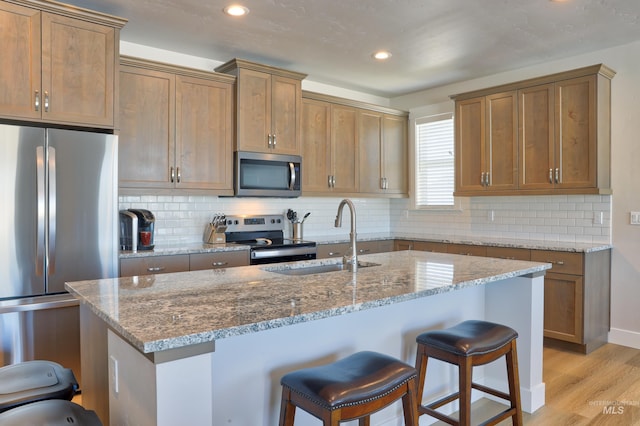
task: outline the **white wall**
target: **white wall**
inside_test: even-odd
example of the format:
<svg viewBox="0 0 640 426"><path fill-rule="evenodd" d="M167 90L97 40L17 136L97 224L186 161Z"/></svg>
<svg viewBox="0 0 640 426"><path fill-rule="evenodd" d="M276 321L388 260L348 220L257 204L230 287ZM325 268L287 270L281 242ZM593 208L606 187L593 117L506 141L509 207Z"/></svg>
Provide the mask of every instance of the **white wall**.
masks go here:
<svg viewBox="0 0 640 426"><path fill-rule="evenodd" d="M640 310L637 305L640 300L640 226L629 225L629 211L640 211L640 146L637 140L640 136L640 103L640 42L625 45L535 66L399 97L392 100L392 107L422 112L430 105L449 105L453 110L453 104L449 99L449 95L600 63L604 63L618 72L612 81L612 182L613 194L611 198L611 241L614 247L612 257L612 293L610 342L640 348ZM421 214L420 219L428 228L433 217ZM401 208L395 200L392 204L392 217ZM464 223L472 228L473 215L469 215L469 223ZM477 200L471 199L471 205Z"/></svg>

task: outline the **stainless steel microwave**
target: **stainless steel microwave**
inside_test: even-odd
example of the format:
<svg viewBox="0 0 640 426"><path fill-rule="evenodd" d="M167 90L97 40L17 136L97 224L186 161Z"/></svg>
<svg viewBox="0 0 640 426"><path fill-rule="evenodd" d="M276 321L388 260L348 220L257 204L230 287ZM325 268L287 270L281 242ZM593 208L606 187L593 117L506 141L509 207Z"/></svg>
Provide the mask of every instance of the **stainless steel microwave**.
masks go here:
<svg viewBox="0 0 640 426"><path fill-rule="evenodd" d="M242 197L272 197L289 198L301 196L301 166L302 160L300 156L236 151L235 156L235 195Z"/></svg>

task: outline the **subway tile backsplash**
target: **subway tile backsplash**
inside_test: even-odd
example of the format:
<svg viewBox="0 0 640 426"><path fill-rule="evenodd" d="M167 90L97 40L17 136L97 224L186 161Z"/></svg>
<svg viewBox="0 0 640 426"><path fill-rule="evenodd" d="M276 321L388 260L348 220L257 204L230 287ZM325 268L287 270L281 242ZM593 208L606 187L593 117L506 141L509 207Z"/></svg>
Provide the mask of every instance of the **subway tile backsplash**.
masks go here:
<svg viewBox="0 0 640 426"><path fill-rule="evenodd" d="M558 195L552 196L473 197L459 199L459 211L411 211L408 199L351 198L357 208L357 233L397 233L419 237L454 238L507 238L586 243L611 243L611 195ZM133 208L146 208L156 215L155 243L161 245L177 245L200 242L205 225L217 211L228 215L241 214L284 214L290 208L298 212L299 216L311 212L304 225L304 237L310 239L322 237L348 237L350 227L348 208L343 209L343 228L334 228L334 221L341 198L319 197L304 197L293 199L225 198L211 196L163 196L142 195L138 196L123 196L119 198L120 209ZM602 225L598 222L602 215Z"/></svg>

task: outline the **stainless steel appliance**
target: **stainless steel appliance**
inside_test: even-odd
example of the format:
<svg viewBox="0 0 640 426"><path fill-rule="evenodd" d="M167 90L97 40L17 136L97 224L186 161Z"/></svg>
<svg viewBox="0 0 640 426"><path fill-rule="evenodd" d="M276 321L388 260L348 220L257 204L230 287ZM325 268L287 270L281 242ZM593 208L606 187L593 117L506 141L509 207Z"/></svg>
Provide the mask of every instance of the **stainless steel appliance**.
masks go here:
<svg viewBox="0 0 640 426"><path fill-rule="evenodd" d="M237 151L235 155L235 196L294 198L301 195L302 169L301 165L302 161L300 156L247 152Z"/></svg>
<svg viewBox="0 0 640 426"><path fill-rule="evenodd" d="M0 143L2 150L0 169L2 180L0 191L3 207L0 212L0 338L2 365L35 359L47 359L72 369L80 382L78 302L65 291L64 282L117 276L118 267L117 162L117 137L110 135L66 130L0 125Z"/></svg>
<svg viewBox="0 0 640 426"><path fill-rule="evenodd" d="M284 228L285 220L284 215L257 215L253 216L226 216L227 229L225 234L227 243L234 242L250 246L250 265L315 259L317 251L316 243L311 241L295 240L284 238Z"/></svg>
<svg viewBox="0 0 640 426"><path fill-rule="evenodd" d="M133 213L137 219L137 250L152 250L154 247L154 238L155 216L149 210L141 209L129 209L129 212Z"/></svg>

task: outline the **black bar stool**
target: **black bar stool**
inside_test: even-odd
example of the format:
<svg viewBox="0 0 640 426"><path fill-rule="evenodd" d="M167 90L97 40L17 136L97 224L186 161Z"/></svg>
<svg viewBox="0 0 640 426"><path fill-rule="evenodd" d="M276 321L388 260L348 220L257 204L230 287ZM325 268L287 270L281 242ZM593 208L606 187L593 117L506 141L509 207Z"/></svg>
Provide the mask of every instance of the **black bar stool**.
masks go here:
<svg viewBox="0 0 640 426"><path fill-rule="evenodd" d="M323 421L323 426L337 426L342 421L359 419L359 426L370 426L370 415L396 401L402 398L405 426L418 426L418 419L416 393L416 369L392 357L374 352L364 351L326 365L299 370L285 375L280 381L283 386L279 426L293 426L296 406Z"/></svg>
<svg viewBox="0 0 640 426"><path fill-rule="evenodd" d="M78 384L73 372L52 361L34 360L10 365L0 368L0 412L33 402L51 399L71 400L78 390Z"/></svg>
<svg viewBox="0 0 640 426"><path fill-rule="evenodd" d="M426 332L416 338L418 345L416 363L419 377L417 394L419 415L427 414L449 424L466 426L470 425L471 399L471 392L473 388L509 401L509 408L490 418L482 425L494 425L510 417L514 425L523 425L521 406L516 344L517 332L506 326L484 321L465 321L453 327ZM459 391L426 405L422 405L422 401L428 358L433 358L457 365L459 369ZM495 361L505 354L509 387L509 394L472 382L472 368ZM459 420L440 413L436 409L457 399L460 401Z"/></svg>

